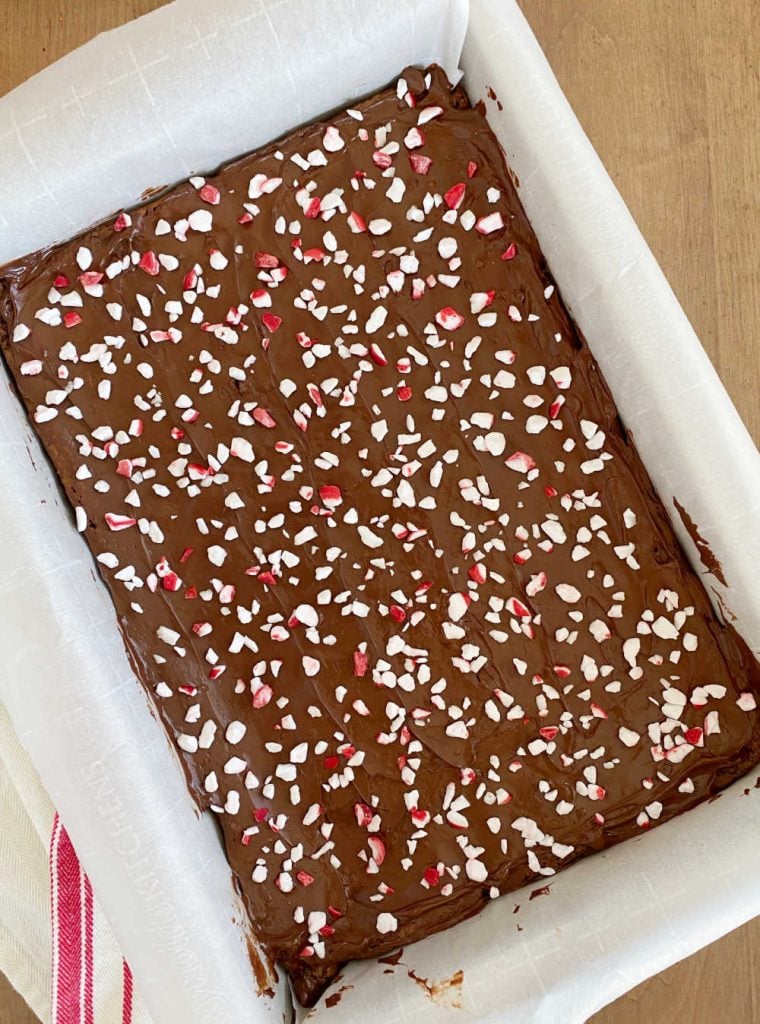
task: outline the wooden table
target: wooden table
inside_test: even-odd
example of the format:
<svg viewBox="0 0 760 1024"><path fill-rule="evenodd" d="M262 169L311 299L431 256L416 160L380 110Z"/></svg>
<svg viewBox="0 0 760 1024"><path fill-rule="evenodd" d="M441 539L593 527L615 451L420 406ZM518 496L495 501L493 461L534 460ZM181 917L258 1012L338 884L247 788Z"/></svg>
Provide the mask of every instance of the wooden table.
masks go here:
<svg viewBox="0 0 760 1024"><path fill-rule="evenodd" d="M757 131L760 103L756 66L760 45L760 29L755 0L519 0L579 118L636 219L756 441L760 435L760 141ZM760 917L714 945L642 985L594 1017L593 1024L674 1024L683 1020L693 1024L756 1024L760 1016ZM0 0L0 94L99 32L160 6L160 0ZM5 1024L26 1024L35 1020L7 984L0 984L0 1020Z"/></svg>

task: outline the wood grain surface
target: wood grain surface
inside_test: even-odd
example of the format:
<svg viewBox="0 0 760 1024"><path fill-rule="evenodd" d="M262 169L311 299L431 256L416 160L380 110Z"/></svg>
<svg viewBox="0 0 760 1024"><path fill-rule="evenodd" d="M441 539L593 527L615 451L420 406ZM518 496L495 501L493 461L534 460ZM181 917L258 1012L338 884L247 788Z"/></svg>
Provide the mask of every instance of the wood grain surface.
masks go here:
<svg viewBox="0 0 760 1024"><path fill-rule="evenodd" d="M760 86L757 67L760 50L760 22L756 0L519 0L580 120L635 217L756 442L760 437ZM760 918L639 987L595 1016L589 1024L756 1024L760 1019ZM0 0L0 95L94 35L161 5L162 0ZM0 975L0 1023L31 1024L36 1020Z"/></svg>

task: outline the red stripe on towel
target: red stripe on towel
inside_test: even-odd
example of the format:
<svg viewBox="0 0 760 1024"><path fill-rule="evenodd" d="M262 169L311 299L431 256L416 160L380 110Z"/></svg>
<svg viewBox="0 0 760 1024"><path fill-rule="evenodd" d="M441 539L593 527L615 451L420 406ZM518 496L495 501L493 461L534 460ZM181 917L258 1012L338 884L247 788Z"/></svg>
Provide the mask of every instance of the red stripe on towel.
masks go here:
<svg viewBox="0 0 760 1024"><path fill-rule="evenodd" d="M130 967L124 959L123 964L123 995L122 1024L132 1024L133 979Z"/></svg>
<svg viewBox="0 0 760 1024"><path fill-rule="evenodd" d="M52 1024L82 1024L83 948L86 929L86 916L83 912L83 889L81 868L67 832L55 815L50 850L52 930L53 937Z"/></svg>

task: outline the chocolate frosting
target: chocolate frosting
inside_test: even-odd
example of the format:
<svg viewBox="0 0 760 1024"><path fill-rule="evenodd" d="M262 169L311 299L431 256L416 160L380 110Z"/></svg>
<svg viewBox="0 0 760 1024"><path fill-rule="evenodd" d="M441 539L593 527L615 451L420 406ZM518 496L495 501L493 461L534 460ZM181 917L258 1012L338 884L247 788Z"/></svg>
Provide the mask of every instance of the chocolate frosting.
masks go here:
<svg viewBox="0 0 760 1024"><path fill-rule="evenodd" d="M556 291L498 145L482 114L435 69L405 71L397 86L203 178L197 178L68 242L11 264L0 273L3 354L108 585L129 654L180 753L194 797L217 815L257 936L290 976L301 1002L312 1003L345 961L379 954L460 921L497 896L674 816L714 793L760 760L759 667L737 635L721 624L685 558L596 364Z"/></svg>

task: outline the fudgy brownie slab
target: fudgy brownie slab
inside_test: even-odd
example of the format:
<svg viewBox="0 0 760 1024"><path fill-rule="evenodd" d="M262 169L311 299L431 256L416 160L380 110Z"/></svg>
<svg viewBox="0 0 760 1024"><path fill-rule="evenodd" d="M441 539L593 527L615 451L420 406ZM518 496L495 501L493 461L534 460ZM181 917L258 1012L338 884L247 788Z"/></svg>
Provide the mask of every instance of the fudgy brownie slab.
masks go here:
<svg viewBox="0 0 760 1024"><path fill-rule="evenodd" d="M760 759L757 664L738 638L718 622L698 579L689 567L592 357L557 294L486 117L436 69L408 70L395 87L256 153L1 271L4 356L109 587L130 657L179 750L198 803L216 813L257 934L309 1004L347 959L371 956L449 926L502 893L675 815L727 784Z"/></svg>

